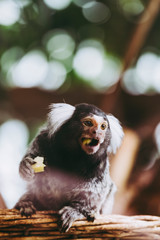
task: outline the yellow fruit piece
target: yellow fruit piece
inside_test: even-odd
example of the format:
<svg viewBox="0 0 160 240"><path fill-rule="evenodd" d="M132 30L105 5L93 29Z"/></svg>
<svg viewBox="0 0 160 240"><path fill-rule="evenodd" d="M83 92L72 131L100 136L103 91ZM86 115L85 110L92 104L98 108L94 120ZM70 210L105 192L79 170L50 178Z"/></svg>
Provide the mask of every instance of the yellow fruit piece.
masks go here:
<svg viewBox="0 0 160 240"><path fill-rule="evenodd" d="M43 164L44 158L43 157L39 157L39 156L34 159L34 160L36 163L32 165L32 167L35 173L42 172L44 171L44 167L47 165Z"/></svg>
<svg viewBox="0 0 160 240"><path fill-rule="evenodd" d="M83 140L83 144L86 145L90 144L90 143L92 140L88 138L87 138Z"/></svg>

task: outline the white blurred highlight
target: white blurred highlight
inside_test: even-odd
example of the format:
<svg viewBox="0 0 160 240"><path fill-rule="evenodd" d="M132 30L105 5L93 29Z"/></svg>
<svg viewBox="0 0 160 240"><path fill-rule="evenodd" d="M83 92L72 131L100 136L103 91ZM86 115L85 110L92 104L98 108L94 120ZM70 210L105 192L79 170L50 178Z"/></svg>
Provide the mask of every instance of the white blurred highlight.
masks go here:
<svg viewBox="0 0 160 240"><path fill-rule="evenodd" d="M41 51L35 50L29 52L21 58L19 62L15 63L12 67L9 73L9 77L11 78L12 83L16 86L28 88L26 87L32 87L36 86L41 83L42 83L47 74L48 70L48 63L45 56Z"/></svg>
<svg viewBox="0 0 160 240"><path fill-rule="evenodd" d="M145 94L149 95L152 94L156 93L160 93L160 57L159 55L152 52L146 52L139 58L135 67L129 69L125 72L122 85L128 92L134 95Z"/></svg>
<svg viewBox="0 0 160 240"><path fill-rule="evenodd" d="M62 30L59 29L59 30L52 31L54 32L49 34L51 35L49 38L46 44L46 47L51 57L57 59L62 60L67 58L71 56L72 55L75 48L75 43L73 39L66 31Z"/></svg>
<svg viewBox="0 0 160 240"><path fill-rule="evenodd" d="M92 39L88 39L80 43L77 51L74 58L73 63L73 67L76 74L87 82L94 88L97 90L104 91L109 88L113 86L118 80L120 72L120 61L116 58L112 56L107 53L106 52L102 43L96 40Z"/></svg>
<svg viewBox="0 0 160 240"><path fill-rule="evenodd" d="M154 134L157 147L159 156L160 158L160 123L159 123L156 128Z"/></svg>
<svg viewBox="0 0 160 240"><path fill-rule="evenodd" d="M78 75L79 75L83 78L91 79L95 79L101 73L103 66L103 57L101 53L98 49L91 47L85 47L80 49L79 49L77 53L75 55L73 63L73 66Z"/></svg>
<svg viewBox="0 0 160 240"><path fill-rule="evenodd" d="M93 23L103 23L107 21L110 17L111 16L110 9L103 3L98 2L94 1L91 1L83 5L83 7L82 11L85 18L89 21Z"/></svg>
<svg viewBox="0 0 160 240"><path fill-rule="evenodd" d="M20 17L20 12L21 14L20 8L18 4L16 4L16 1L10 0L1 0L0 3L0 24L3 25L8 26L12 25L18 21Z"/></svg>
<svg viewBox="0 0 160 240"><path fill-rule="evenodd" d="M26 186L24 181L20 178L19 173L19 164L25 152L28 140L28 135L29 135L27 126L22 122L18 120L14 119L13 119L3 123L0 127L0 159L1 163L0 172L0 191L8 208L12 208L18 200L21 195L25 192Z"/></svg>
<svg viewBox="0 0 160 240"><path fill-rule="evenodd" d="M50 62L49 63L48 72L46 77L42 83L40 85L41 88L48 90L55 90L59 88L65 81L67 73L66 69L62 63L56 61L52 61Z"/></svg>
<svg viewBox="0 0 160 240"><path fill-rule="evenodd" d="M57 10L62 10L68 7L70 4L72 0L44 0L44 3L50 8Z"/></svg>

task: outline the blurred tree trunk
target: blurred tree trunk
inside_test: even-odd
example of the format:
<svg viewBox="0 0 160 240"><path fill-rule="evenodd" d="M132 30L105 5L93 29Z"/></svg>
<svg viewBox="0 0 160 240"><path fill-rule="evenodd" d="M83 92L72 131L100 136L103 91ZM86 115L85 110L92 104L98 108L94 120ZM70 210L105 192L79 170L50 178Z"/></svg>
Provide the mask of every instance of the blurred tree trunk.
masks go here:
<svg viewBox="0 0 160 240"><path fill-rule="evenodd" d="M125 57L124 58L124 62L123 66L122 73L134 63L143 45L156 18L160 11L160 0L150 0L148 4L148 6L142 15L136 28L130 41L129 42L128 48L127 48Z"/></svg>
<svg viewBox="0 0 160 240"><path fill-rule="evenodd" d="M142 15L138 25L133 33L131 40L129 40L129 42L124 59L121 73L119 77L119 80L116 86L110 94L106 93L106 95L102 96L101 103L101 107L104 111L109 112L115 113L121 118L122 118L123 112L123 107L121 91L121 85L120 83L123 77L124 72L133 64L134 64L143 45L156 18L160 10L160 0L150 0L147 7Z"/></svg>

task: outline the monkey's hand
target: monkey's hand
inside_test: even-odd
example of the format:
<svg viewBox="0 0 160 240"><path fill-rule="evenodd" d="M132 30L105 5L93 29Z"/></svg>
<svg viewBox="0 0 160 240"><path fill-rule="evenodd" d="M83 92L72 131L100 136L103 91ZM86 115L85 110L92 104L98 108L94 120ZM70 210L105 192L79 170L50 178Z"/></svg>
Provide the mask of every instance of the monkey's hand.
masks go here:
<svg viewBox="0 0 160 240"><path fill-rule="evenodd" d="M35 162L31 157L26 157L21 161L19 170L20 174L20 175L23 179L27 181L31 181L34 178L35 174L33 169L32 166Z"/></svg>
<svg viewBox="0 0 160 240"><path fill-rule="evenodd" d="M21 216L31 217L32 215L36 213L36 209L31 201L19 201L15 206L14 208L18 209L20 212Z"/></svg>
<svg viewBox="0 0 160 240"><path fill-rule="evenodd" d="M84 217L79 211L74 208L69 206L66 206L64 207L59 211L60 219L58 223L60 230L61 233L66 232L67 232L72 225L75 220L84 218Z"/></svg>

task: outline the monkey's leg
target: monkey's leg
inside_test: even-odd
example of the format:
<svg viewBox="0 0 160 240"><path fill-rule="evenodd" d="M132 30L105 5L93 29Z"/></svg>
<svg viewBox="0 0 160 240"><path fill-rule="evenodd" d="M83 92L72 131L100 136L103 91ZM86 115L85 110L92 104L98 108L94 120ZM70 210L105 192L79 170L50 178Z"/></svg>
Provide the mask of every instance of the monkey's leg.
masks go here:
<svg viewBox="0 0 160 240"><path fill-rule="evenodd" d="M31 194L27 193L25 194L24 194L16 204L14 208L18 209L20 212L21 216L31 217L35 212L36 214L36 208L34 207L33 200Z"/></svg>

